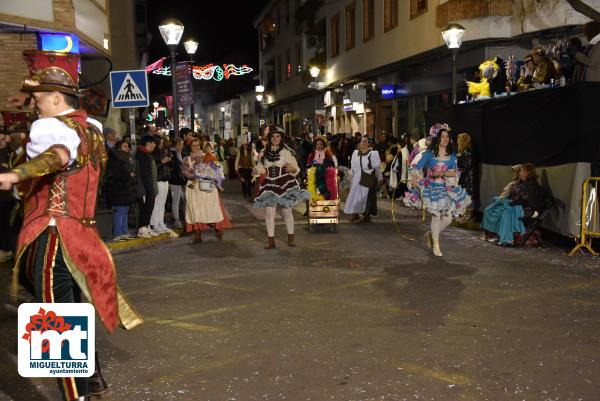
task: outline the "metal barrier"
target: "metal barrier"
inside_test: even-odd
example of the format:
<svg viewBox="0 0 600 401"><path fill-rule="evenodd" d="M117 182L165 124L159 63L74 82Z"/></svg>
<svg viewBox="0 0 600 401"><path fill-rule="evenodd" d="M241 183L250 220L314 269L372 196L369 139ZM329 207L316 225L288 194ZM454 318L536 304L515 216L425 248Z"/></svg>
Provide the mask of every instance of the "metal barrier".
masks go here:
<svg viewBox="0 0 600 401"><path fill-rule="evenodd" d="M579 242L567 255L571 256L575 255L580 249L586 249L594 256L599 254L591 248L591 237L600 238L600 203L598 198L600 185L600 177L589 177L584 182L582 192L581 215L581 232Z"/></svg>

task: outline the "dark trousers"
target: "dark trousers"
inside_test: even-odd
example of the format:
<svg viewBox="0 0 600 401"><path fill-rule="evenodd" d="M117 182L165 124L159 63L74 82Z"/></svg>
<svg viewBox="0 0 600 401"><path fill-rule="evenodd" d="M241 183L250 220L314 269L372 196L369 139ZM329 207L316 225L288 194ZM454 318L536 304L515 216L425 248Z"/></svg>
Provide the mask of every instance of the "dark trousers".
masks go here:
<svg viewBox="0 0 600 401"><path fill-rule="evenodd" d="M29 247L27 253L22 259L24 264L20 269L21 282L33 293L37 302L50 303L70 303L81 302L81 291L72 276L64 260L61 247L61 241L60 237L54 228L50 227L39 236ZM78 377L76 378L58 378L58 385L64 399L69 401L88 394L88 378Z"/></svg>
<svg viewBox="0 0 600 401"><path fill-rule="evenodd" d="M138 227L145 227L150 225L150 221L154 206L155 201L155 197L146 197L144 201L141 197L138 201L140 211L139 212L139 218Z"/></svg>
<svg viewBox="0 0 600 401"><path fill-rule="evenodd" d="M364 215L365 217L370 216L376 216L377 214L377 187L375 188L369 188L365 210Z"/></svg>
<svg viewBox="0 0 600 401"><path fill-rule="evenodd" d="M242 182L242 189L244 197L252 197L252 169L240 168L239 173L243 181Z"/></svg>
<svg viewBox="0 0 600 401"><path fill-rule="evenodd" d="M1 201L0 204L0 250L9 251L13 251L10 241L12 235L11 231L10 222L10 215L14 205L13 201L9 200L10 201Z"/></svg>

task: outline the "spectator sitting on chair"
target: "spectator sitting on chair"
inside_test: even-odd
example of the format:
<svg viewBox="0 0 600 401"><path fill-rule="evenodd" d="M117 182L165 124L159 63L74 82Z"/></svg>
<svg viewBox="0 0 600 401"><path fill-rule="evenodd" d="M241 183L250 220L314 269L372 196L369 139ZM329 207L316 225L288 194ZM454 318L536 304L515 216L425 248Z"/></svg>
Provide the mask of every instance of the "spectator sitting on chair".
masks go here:
<svg viewBox="0 0 600 401"><path fill-rule="evenodd" d="M508 184L504 189L501 195L493 199L492 203L485 209L481 227L486 231L485 239L490 242L496 242L501 245L513 245L516 233L523 234L527 231L522 220L523 217L537 217L540 205L541 191L540 187L538 183L534 165L530 163L513 166L513 181Z"/></svg>

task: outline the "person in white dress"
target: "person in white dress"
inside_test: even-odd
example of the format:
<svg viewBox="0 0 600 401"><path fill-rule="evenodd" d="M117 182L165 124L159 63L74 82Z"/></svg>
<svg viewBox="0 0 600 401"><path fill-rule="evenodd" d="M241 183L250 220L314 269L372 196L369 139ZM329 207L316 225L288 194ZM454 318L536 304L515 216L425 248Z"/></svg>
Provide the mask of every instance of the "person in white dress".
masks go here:
<svg viewBox="0 0 600 401"><path fill-rule="evenodd" d="M352 215L351 222L356 222L361 221L359 215L363 214L362 222L366 223L371 222L371 216L377 215L377 199L376 194L378 186L383 180L380 167L381 163L378 152L373 150L370 145L368 136L363 136L359 144L358 149L353 152L351 159L351 168L353 175L352 186L344 207L344 213Z"/></svg>

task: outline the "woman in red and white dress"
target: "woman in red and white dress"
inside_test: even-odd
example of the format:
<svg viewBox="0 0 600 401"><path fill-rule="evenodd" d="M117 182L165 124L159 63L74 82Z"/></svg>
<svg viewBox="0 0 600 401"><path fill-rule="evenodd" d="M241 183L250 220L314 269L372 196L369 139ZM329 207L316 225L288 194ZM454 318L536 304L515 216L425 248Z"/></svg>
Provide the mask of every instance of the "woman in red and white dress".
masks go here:
<svg viewBox="0 0 600 401"><path fill-rule="evenodd" d="M259 194L254 203L254 208L266 208L266 223L268 239L265 249L271 249L275 247L274 236L276 207L280 206L288 234L288 246L295 247L294 232L294 222L292 209L297 203L307 201L310 197L309 191L301 189L296 176L300 170L292 150L284 144L285 130L273 125L266 128L267 138L266 148L260 153L257 164L254 169L254 175L261 176Z"/></svg>

